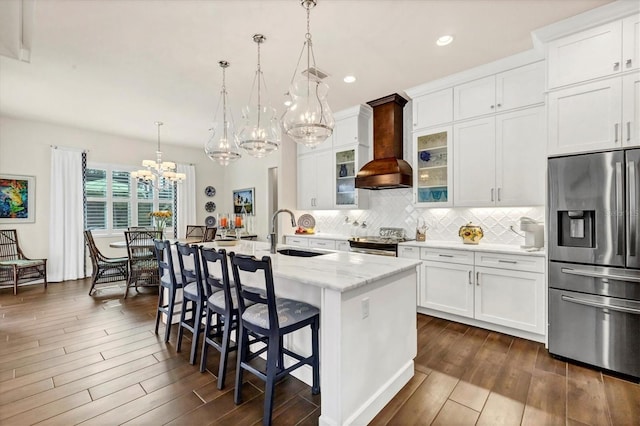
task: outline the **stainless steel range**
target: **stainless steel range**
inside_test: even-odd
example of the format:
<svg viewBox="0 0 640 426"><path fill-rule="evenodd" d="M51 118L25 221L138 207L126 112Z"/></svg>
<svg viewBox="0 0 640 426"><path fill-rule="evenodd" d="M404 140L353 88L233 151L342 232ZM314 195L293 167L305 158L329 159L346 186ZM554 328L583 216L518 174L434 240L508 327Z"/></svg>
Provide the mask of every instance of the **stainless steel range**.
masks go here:
<svg viewBox="0 0 640 426"><path fill-rule="evenodd" d="M379 229L379 235L375 236L356 237L349 239L350 249L353 252L390 256L397 257L397 251L398 243L406 241L409 241L403 228L398 228L384 227Z"/></svg>

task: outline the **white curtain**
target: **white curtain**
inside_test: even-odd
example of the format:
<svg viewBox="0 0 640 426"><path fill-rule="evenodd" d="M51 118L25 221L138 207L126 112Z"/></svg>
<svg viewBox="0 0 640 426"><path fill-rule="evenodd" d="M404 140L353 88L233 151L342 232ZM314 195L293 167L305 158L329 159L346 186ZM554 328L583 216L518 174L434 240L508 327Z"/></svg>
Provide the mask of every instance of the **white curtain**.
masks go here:
<svg viewBox="0 0 640 426"><path fill-rule="evenodd" d="M84 264L83 207L83 177L82 152L51 147L50 203L48 273L48 281L55 282L85 278Z"/></svg>
<svg viewBox="0 0 640 426"><path fill-rule="evenodd" d="M181 173L185 173L186 177L185 181L178 185L177 196L177 234L178 238L185 238L186 226L197 224L196 219L196 185L195 168L193 165L177 164L177 172Z"/></svg>

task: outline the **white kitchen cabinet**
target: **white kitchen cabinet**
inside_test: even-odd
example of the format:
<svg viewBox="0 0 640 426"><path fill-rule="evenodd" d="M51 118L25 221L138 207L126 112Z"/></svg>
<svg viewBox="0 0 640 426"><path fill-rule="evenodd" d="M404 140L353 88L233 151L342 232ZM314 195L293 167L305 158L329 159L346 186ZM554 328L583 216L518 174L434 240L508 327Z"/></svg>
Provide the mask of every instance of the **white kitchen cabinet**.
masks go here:
<svg viewBox="0 0 640 426"><path fill-rule="evenodd" d="M454 129L454 179L454 205L475 207L490 206L512 206L543 205L546 164L544 107L537 107L496 115L496 116L455 124Z"/></svg>
<svg viewBox="0 0 640 426"><path fill-rule="evenodd" d="M622 120L621 125L622 141L624 147L640 145L640 73L634 73L622 77Z"/></svg>
<svg viewBox="0 0 640 426"><path fill-rule="evenodd" d="M474 318L474 302L473 265L460 264L432 261L423 261L421 275L422 284L420 290L420 306L465 317Z"/></svg>
<svg viewBox="0 0 640 426"><path fill-rule="evenodd" d="M350 245L348 241L340 240L336 240L335 242L335 246L336 250L343 251L350 251Z"/></svg>
<svg viewBox="0 0 640 426"><path fill-rule="evenodd" d="M408 258L415 259L420 259L420 250L418 247L408 246L398 246L398 257Z"/></svg>
<svg viewBox="0 0 640 426"><path fill-rule="evenodd" d="M428 309L427 313L438 316L438 312L444 313L446 318L481 326L500 326L499 331L518 330L538 336L545 334L545 261L544 257L476 251L424 248L420 251L423 262L421 268L419 292L419 307Z"/></svg>
<svg viewBox="0 0 640 426"><path fill-rule="evenodd" d="M351 146L358 144L367 147L371 145L372 132L371 127L372 109L367 105L359 105L334 113L335 124L332 136L333 144L334 148L338 147Z"/></svg>
<svg viewBox="0 0 640 426"><path fill-rule="evenodd" d="M335 250L336 247L335 240L330 239L310 238L308 240L308 247L313 248L320 248L324 249Z"/></svg>
<svg viewBox="0 0 640 426"><path fill-rule="evenodd" d="M298 203L298 209L304 210L315 209L332 209L334 205L332 180L328 178L328 174L333 170L333 150L325 150L298 156L298 183L297 187Z"/></svg>
<svg viewBox="0 0 640 426"><path fill-rule="evenodd" d="M368 191L355 188L355 179L356 175L360 169L365 163L367 158L367 148L357 144L354 145L335 148L333 152L334 158L334 167L333 171L335 198L335 208L364 209L368 207Z"/></svg>
<svg viewBox="0 0 640 426"><path fill-rule="evenodd" d="M640 33L639 29L640 15L635 15L602 25L552 41L547 46L548 74L548 88L552 89L572 84L585 82L591 80L616 74L638 68L638 51L640 47Z"/></svg>
<svg viewBox="0 0 640 426"><path fill-rule="evenodd" d="M300 237L294 236L286 236L285 239L285 244L295 246L304 247L308 247L309 245L309 238Z"/></svg>
<svg viewBox="0 0 640 426"><path fill-rule="evenodd" d="M560 154L619 148L625 146L635 146L640 144L638 139L639 93L639 86L640 73L632 73L624 76L601 80L551 92L549 96L548 121L549 130L548 139L550 154Z"/></svg>
<svg viewBox="0 0 640 426"><path fill-rule="evenodd" d="M451 126L433 128L413 133L413 149L414 157L413 162L414 166L413 187L415 204L431 207L444 207L452 205L451 193L452 169L450 162L452 157L451 152L451 146L452 130Z"/></svg>
<svg viewBox="0 0 640 426"><path fill-rule="evenodd" d="M413 117L413 130L418 130L448 123L453 122L453 88L448 88L414 98L412 103Z"/></svg>
<svg viewBox="0 0 640 426"><path fill-rule="evenodd" d="M458 121L489 114L506 111L537 104L544 102L544 62L537 62L469 82L454 87L454 119Z"/></svg>
<svg viewBox="0 0 640 426"><path fill-rule="evenodd" d="M474 315L476 319L538 334L545 334L544 318L545 296L544 274L475 266L475 279L476 283L475 290Z"/></svg>

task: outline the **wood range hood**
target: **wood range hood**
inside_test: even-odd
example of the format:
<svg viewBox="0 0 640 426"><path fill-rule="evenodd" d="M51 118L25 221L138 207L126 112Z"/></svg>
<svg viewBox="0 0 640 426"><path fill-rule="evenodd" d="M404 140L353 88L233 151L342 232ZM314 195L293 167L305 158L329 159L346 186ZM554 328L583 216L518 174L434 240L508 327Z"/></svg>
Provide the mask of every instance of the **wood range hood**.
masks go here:
<svg viewBox="0 0 640 426"><path fill-rule="evenodd" d="M356 188L375 190L412 187L413 177L412 167L403 159L403 107L408 101L397 93L366 103L373 108L373 137L374 159L363 166L356 176L355 183Z"/></svg>

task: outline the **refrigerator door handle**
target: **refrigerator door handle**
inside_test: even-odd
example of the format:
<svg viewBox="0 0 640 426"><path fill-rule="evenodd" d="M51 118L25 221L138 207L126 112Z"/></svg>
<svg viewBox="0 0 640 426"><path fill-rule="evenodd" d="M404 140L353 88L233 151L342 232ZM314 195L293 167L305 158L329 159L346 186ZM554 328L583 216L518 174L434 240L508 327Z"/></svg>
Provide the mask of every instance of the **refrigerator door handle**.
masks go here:
<svg viewBox="0 0 640 426"><path fill-rule="evenodd" d="M575 269L563 267L561 268L561 272L566 274L575 275L593 278L598 278L616 280L638 283L640 283L640 276L635 276L619 275L609 274L605 272L600 272L596 271Z"/></svg>
<svg viewBox="0 0 640 426"><path fill-rule="evenodd" d="M622 190L623 192L622 173L622 162L615 162L615 174L616 190L615 188L616 206L615 216L616 224L616 234L617 238L616 245L616 255L622 255L624 250L623 244L624 236L623 234L624 230L624 226L622 222L624 209L623 202L623 197Z"/></svg>
<svg viewBox="0 0 640 426"><path fill-rule="evenodd" d="M600 303L568 296L562 294L561 299L564 301L603 309L607 309L615 311L640 315L640 310L621 306L614 305L606 303Z"/></svg>
<svg viewBox="0 0 640 426"><path fill-rule="evenodd" d="M629 244L629 256L636 256L637 236L637 224L638 220L637 199L636 172L635 161L627 161L627 170L629 201L629 229L630 227L629 236L630 239Z"/></svg>

